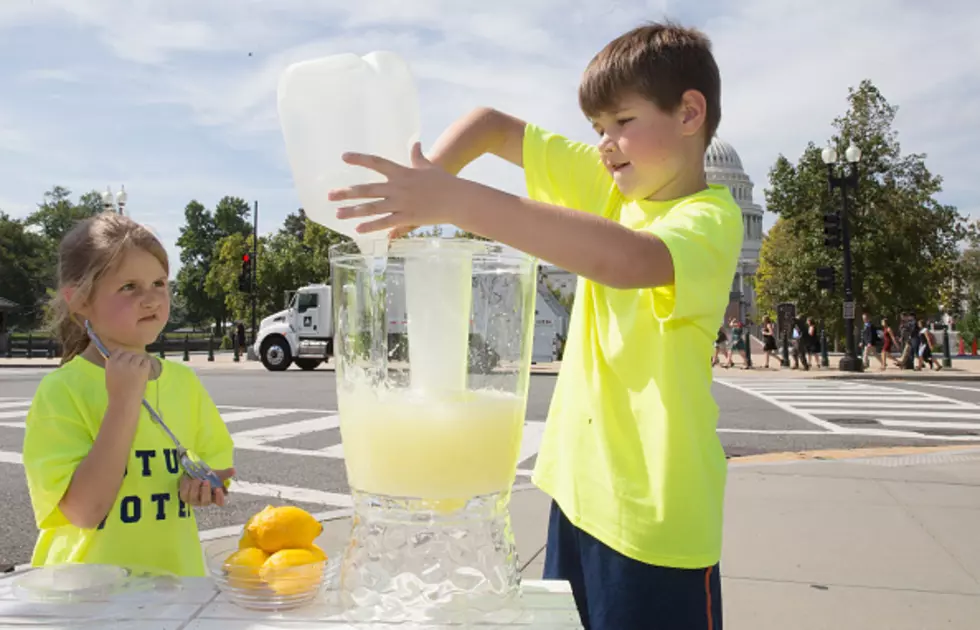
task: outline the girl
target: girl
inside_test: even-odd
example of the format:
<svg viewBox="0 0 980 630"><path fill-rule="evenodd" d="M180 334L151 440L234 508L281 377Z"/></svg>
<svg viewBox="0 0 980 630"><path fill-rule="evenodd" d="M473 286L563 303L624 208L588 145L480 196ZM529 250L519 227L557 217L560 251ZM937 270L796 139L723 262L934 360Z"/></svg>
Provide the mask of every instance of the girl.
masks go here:
<svg viewBox="0 0 980 630"><path fill-rule="evenodd" d="M183 476L173 443L140 405L144 396L181 442L207 462L224 482L232 476L233 443L216 407L193 371L177 363L160 361L146 354L146 348L163 330L170 313L168 256L159 241L144 227L119 214L105 213L81 222L63 239L59 251L57 293L51 308L52 324L64 350L61 366L41 380L27 417L23 453L27 481L39 533L32 559L33 566L76 562L109 564L164 570L183 576L204 576L203 556L192 506L225 505L225 490ZM110 358L104 361L82 327L86 319L109 350Z"/></svg>
<svg viewBox="0 0 980 630"><path fill-rule="evenodd" d="M770 317L766 315L763 321L763 329L764 351L766 359L765 366L768 370L770 366L770 358L776 359L777 365L781 365L781 361L778 355L778 348L775 335L775 327Z"/></svg>

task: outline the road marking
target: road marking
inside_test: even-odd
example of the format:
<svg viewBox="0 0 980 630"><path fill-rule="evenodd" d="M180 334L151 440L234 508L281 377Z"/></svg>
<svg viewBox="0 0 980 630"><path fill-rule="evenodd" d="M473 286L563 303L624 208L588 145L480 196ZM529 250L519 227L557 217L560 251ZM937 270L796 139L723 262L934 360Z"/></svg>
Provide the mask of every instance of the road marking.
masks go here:
<svg viewBox="0 0 980 630"><path fill-rule="evenodd" d="M900 410L894 411L890 409L886 411L890 416L905 417L947 418L980 419L980 409L970 412L924 410L920 411L902 411ZM864 416L870 416L881 415L881 411L858 409L815 409L814 411L823 415L846 416L851 416L855 415Z"/></svg>
<svg viewBox="0 0 980 630"><path fill-rule="evenodd" d="M936 384L932 383L913 382L905 382L902 384L914 385L924 387L930 387L964 391L975 392L980 392L980 388L969 387L953 385Z"/></svg>
<svg viewBox="0 0 980 630"><path fill-rule="evenodd" d="M299 411L295 409L271 408L256 408L246 411L239 411L226 414L222 414L222 418L226 424L239 421L289 414Z"/></svg>
<svg viewBox="0 0 980 630"><path fill-rule="evenodd" d="M715 379L716 382L749 395L754 396L771 404L814 425L825 429L829 432L840 432L841 428L837 425L819 418L807 412L784 403L773 397L753 390L726 380Z"/></svg>
<svg viewBox="0 0 980 630"><path fill-rule="evenodd" d="M930 422L880 419L876 421L883 425L888 426L915 428L955 429L974 430L980 430L980 423L942 422Z"/></svg>
<svg viewBox="0 0 980 630"><path fill-rule="evenodd" d="M234 432L231 433L234 441L244 440L252 444L262 444L267 442L287 439L310 433L339 428L339 415L334 414L300 421Z"/></svg>
<svg viewBox="0 0 980 630"><path fill-rule="evenodd" d="M315 503L340 507L351 507L353 503L350 495L289 486L241 481L236 480L231 487L231 492L255 496L275 497L284 500L307 503Z"/></svg>
<svg viewBox="0 0 980 630"><path fill-rule="evenodd" d="M546 423L544 422L525 422L522 434L522 442L518 462L522 462L535 455L539 452Z"/></svg>
<svg viewBox="0 0 980 630"><path fill-rule="evenodd" d="M783 398L779 400L796 403L799 408L814 408L823 407L834 408L847 407L856 409L865 408L873 408L885 410L900 409L931 411L941 410L944 406L948 411L963 410L963 406L954 404L940 403L933 401L921 401L895 402L893 398L891 402L845 401L810 400L798 401L794 400L790 401ZM971 406L970 409L980 413L980 409Z"/></svg>
<svg viewBox="0 0 980 630"><path fill-rule="evenodd" d="M330 458L343 459L344 455L343 444L339 443L318 450L317 452L321 454L321 456Z"/></svg>
<svg viewBox="0 0 980 630"><path fill-rule="evenodd" d="M256 451L280 454L328 458L335 457L320 450L301 449L275 446L258 443L253 443L246 440L238 441L234 443L235 449Z"/></svg>
<svg viewBox="0 0 980 630"><path fill-rule="evenodd" d="M0 409L3 409L19 407L27 407L31 405L32 401L30 400L21 400L23 401L11 402L0 402Z"/></svg>
<svg viewBox="0 0 980 630"><path fill-rule="evenodd" d="M26 427L26 422L0 422L0 427L15 428L20 428L22 429Z"/></svg>
<svg viewBox="0 0 980 630"><path fill-rule="evenodd" d="M827 431L819 430L787 430L765 429L750 429L728 428L720 428L716 430L717 433L738 434L782 435L820 435L825 436L829 435Z"/></svg>
<svg viewBox="0 0 980 630"><path fill-rule="evenodd" d="M3 451L0 451L0 463L6 463L23 465L22 455L19 453Z"/></svg>
<svg viewBox="0 0 980 630"><path fill-rule="evenodd" d="M285 412L305 413L324 414L334 414L339 412L335 409L321 408L315 409L311 408L292 408L288 409L284 409ZM243 411L269 409L268 407L252 406L241 406L216 404L219 410L224 410Z"/></svg>
<svg viewBox="0 0 980 630"><path fill-rule="evenodd" d="M14 418L18 418L25 417L27 414L26 410L21 410L19 411L14 411L0 412L0 419Z"/></svg>

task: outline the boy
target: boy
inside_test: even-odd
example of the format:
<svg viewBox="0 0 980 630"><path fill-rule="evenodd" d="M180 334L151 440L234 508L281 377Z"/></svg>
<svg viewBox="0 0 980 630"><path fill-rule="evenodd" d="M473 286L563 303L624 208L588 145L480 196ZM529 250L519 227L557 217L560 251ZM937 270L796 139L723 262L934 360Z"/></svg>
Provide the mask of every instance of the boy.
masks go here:
<svg viewBox="0 0 980 630"><path fill-rule="evenodd" d="M598 134L597 147L574 142L494 110L480 109L452 125L435 144L430 163L415 145L411 169L374 156L345 155L346 162L380 171L389 181L330 192L330 199L376 199L337 211L340 218L386 215L360 225L361 232L394 227L396 236L418 225L449 223L515 247L579 275L572 324L534 476L535 483L552 497L544 577L570 581L585 628L618 630L643 629L719 630L722 626L719 573L726 460L715 430L719 410L711 395L710 357L717 322L723 318L742 240L742 213L725 187L706 185L702 158L720 120L720 78L707 40L699 31L655 23L624 34L601 51L586 69L579 91L579 103ZM454 177L464 166L484 153L493 153L525 169L530 200Z"/></svg>

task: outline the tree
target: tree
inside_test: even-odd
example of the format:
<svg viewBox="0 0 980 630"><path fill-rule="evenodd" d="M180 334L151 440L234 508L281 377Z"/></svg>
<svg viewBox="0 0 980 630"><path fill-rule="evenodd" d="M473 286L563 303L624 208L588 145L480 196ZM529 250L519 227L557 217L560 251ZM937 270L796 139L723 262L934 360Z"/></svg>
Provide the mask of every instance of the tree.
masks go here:
<svg viewBox="0 0 980 630"><path fill-rule="evenodd" d="M209 321L215 321L220 335L226 318L227 304L223 293L213 293L225 285L220 282L211 281L211 292L208 288L208 277L213 265L219 243L226 237L233 235L248 236L253 230L247 219L250 211L249 204L239 197L226 196L218 202L213 213L196 200L192 200L185 208L185 225L181 227L177 243L180 250L181 268L177 276L177 291L186 309L187 316L190 322L199 325Z"/></svg>
<svg viewBox="0 0 980 630"><path fill-rule="evenodd" d="M949 296L950 280L958 267L958 244L966 234L964 219L954 207L941 204L934 198L941 190L942 179L926 168L924 154L902 154L893 122L897 110L870 81L865 81L848 92L849 111L832 123L836 131L831 140L840 155L852 141L862 151L857 192L848 189L855 302L858 310L891 317L906 309L922 314L934 313ZM780 216L762 247L759 272L756 278L760 307L771 313L777 303L785 301L797 302L798 312L822 318L842 330L842 257L839 251L827 249L823 243L823 215L841 209L840 191L828 191L827 168L821 160L821 148L811 141L796 165L780 155L769 174L770 188L766 191L767 209ZM831 266L836 270L837 292L825 296L816 290L816 267Z"/></svg>
<svg viewBox="0 0 980 630"><path fill-rule="evenodd" d="M95 215L102 211L101 198L99 194L93 191L82 195L77 204L71 201L71 191L61 186L56 186L43 194L44 201L26 220L26 225L37 225L46 237L57 246L65 235L71 230L78 221Z"/></svg>
<svg viewBox="0 0 980 630"><path fill-rule="evenodd" d="M281 229L270 237L259 239L256 286L256 309L260 317L282 309L285 293L307 284L330 283L329 250L335 244L349 241L351 239L311 221L301 212L288 216ZM247 239L240 234L229 234L219 241L205 280L205 290L210 299L220 299L229 316L235 319L250 320L250 297L239 290L237 281L241 268L241 254L246 251L251 252L251 235Z"/></svg>
<svg viewBox="0 0 980 630"><path fill-rule="evenodd" d="M47 288L53 286L52 272L54 268L50 257L51 249L49 241L43 236L29 231L24 221L14 219L0 211L0 296L17 303L21 308L10 314L9 324L33 328L40 320L43 313L42 304L46 297Z"/></svg>

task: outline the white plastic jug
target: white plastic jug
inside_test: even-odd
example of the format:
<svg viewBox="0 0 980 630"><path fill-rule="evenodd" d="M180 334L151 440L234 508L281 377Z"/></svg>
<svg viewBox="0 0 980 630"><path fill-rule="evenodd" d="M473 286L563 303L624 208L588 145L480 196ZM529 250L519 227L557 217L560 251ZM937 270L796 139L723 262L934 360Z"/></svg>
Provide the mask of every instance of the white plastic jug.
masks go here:
<svg viewBox="0 0 980 630"><path fill-rule="evenodd" d="M375 51L363 57L348 53L295 63L283 71L278 88L278 110L289 161L300 201L309 219L352 238L366 254L386 244L389 230L359 235L354 229L364 218L340 220L336 216L337 209L352 202L330 202L327 197L329 190L360 184L385 181L385 177L372 170L343 163L341 155L349 151L378 155L404 165L410 164L411 147L420 137L420 118L418 93L408 65L396 54L384 51Z"/></svg>

